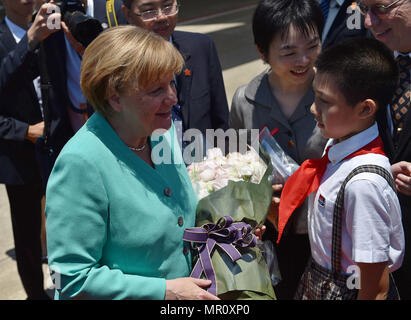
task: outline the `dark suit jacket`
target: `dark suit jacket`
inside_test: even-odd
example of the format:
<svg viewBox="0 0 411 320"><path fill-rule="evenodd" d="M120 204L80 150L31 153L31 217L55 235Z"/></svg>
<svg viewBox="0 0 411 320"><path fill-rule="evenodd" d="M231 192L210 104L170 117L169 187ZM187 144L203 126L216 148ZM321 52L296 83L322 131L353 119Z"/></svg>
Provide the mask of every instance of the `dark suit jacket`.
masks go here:
<svg viewBox="0 0 411 320"><path fill-rule="evenodd" d="M40 64L41 72L47 74L50 82L51 87L48 91L49 102L44 111L47 115L48 121L44 121L51 128L47 138L47 147L50 153L48 157L44 156L40 160L43 171L44 180L47 181L49 175L55 160L59 153L66 143L74 134L67 111L68 106L71 105L67 89L66 53L66 46L63 31L58 31L44 40L40 49L40 57L47 63Z"/></svg>
<svg viewBox="0 0 411 320"><path fill-rule="evenodd" d="M47 72L51 82L52 87L50 91L50 132L49 143L56 156L59 153L66 143L74 134L67 112L67 108L72 106L68 95L66 61L66 46L63 32L59 31L46 39L40 54L44 54L47 62ZM107 23L106 6L106 0L94 0L94 17L103 23ZM124 24L126 20L121 10L122 0L115 0L116 14L119 24ZM89 116L94 112L89 105Z"/></svg>
<svg viewBox="0 0 411 320"><path fill-rule="evenodd" d="M60 31L48 37L43 43L40 53L47 62L45 66L41 64L41 69L47 73L50 81L51 87L49 91L49 108L48 108L50 131L48 138L47 148L50 150L50 157L44 157L40 160L45 182L47 180L55 160L63 147L74 134L67 111L70 107L74 110L68 95L66 61L66 45L63 32ZM106 6L106 0L94 0L94 17L103 23L107 23ZM115 2L116 14L119 24L125 24L126 20L121 10L122 1L116 0ZM93 109L89 105L88 110L89 115L93 114Z"/></svg>
<svg viewBox="0 0 411 320"><path fill-rule="evenodd" d="M346 0L340 8L338 13L326 37L323 42L323 49L331 46L343 40L348 38L359 37L367 37L371 35L364 26L364 17L365 16L361 15L361 29L349 29L347 26L347 20L351 18L351 14L347 14L347 9L354 1L350 0Z"/></svg>
<svg viewBox="0 0 411 320"><path fill-rule="evenodd" d="M386 112L386 108L379 110L377 119L380 135L384 144L384 151L389 158L392 164L402 161L411 162L411 112L408 112L404 121L403 130L399 138L398 145L394 147L394 145L390 129L389 129L387 113ZM398 196L401 204L403 219L403 223L406 230L410 230L411 226L411 197L398 193Z"/></svg>
<svg viewBox="0 0 411 320"><path fill-rule="evenodd" d="M37 95L34 88L33 81L38 75L37 54L29 51L28 46L27 35L17 45L12 34L4 21L0 25L0 145L0 183L11 184L21 184L40 183L40 178L39 169L35 159L34 144L24 139L29 125L35 124L42 121L42 117Z"/></svg>
<svg viewBox="0 0 411 320"><path fill-rule="evenodd" d="M196 33L176 31L172 34L172 40L175 46L180 52L184 58L185 65L182 73L177 76L177 82L178 100L182 110L183 124L185 129L196 128L200 130L204 133L206 129L228 129L228 124L229 112L226 94L222 76L222 72L215 45L210 36Z"/></svg>
<svg viewBox="0 0 411 320"><path fill-rule="evenodd" d="M386 108L381 108L378 113L377 119L380 135L384 144L384 151L389 158L392 164L402 161L411 162L411 111L408 112L404 121L403 130L399 138L398 144L395 147L389 127L387 112ZM411 292L410 288L411 278L410 274L411 266L411 251L407 246L406 249L402 266L399 270L394 273L395 279L400 290L401 298L406 299L411 299ZM401 193L398 193L398 197L400 201L402 213L402 221L405 233L405 243L409 245L411 238L411 196L407 196Z"/></svg>
<svg viewBox="0 0 411 320"><path fill-rule="evenodd" d="M43 49L40 53L45 55L47 63L47 72L51 82L52 88L50 91L50 129L51 131L49 139L49 143L53 149L54 153L58 154L65 144L74 134L67 112L67 107L72 106L68 95L66 61L66 46L63 32L60 31L46 38ZM106 9L106 0L94 0L94 17L103 23L107 22ZM121 10L122 0L115 0L116 13L119 24L124 24L126 20ZM94 112L89 105L89 116Z"/></svg>

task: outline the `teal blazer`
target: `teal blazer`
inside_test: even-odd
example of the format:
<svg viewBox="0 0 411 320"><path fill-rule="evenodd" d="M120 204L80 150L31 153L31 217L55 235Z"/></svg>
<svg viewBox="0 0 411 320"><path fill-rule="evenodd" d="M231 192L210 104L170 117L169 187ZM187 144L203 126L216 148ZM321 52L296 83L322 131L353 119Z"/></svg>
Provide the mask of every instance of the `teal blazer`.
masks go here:
<svg viewBox="0 0 411 320"><path fill-rule="evenodd" d="M152 135L150 139L155 169L150 166L128 149L106 120L96 112L66 145L58 157L49 180L46 193L47 241L49 265L56 288L55 299L164 299L167 279L189 276L191 269L191 256L188 244L182 240L184 228L194 226L197 200L184 164L173 127L162 135Z"/></svg>

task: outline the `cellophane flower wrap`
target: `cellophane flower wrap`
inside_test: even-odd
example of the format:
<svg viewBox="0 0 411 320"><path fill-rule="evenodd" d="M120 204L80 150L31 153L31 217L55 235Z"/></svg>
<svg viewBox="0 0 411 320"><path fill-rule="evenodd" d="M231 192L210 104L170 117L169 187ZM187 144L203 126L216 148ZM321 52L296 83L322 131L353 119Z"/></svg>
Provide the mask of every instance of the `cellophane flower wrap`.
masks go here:
<svg viewBox="0 0 411 320"><path fill-rule="evenodd" d="M203 162L191 164L188 169L193 186L199 198L196 215L196 228L190 229L200 229L200 227L220 229L221 225L229 225L232 219L232 226L238 223L248 225L252 237L255 228L261 227L265 220L271 204L272 196L271 178L272 166L268 157L260 146L260 156L252 147L246 154L230 153L225 158L219 149L211 149L207 151L207 156ZM227 245L223 239L221 245L217 244L210 250L209 245L201 247L210 252L212 267L215 274L215 292L221 299L230 300L245 299L272 300L276 299L266 262L261 252L257 246L241 246L242 240L234 244L239 254L236 261L222 248ZM194 267L198 262L202 264L201 253L194 256ZM205 273L201 272L200 277L205 278ZM214 235L207 236L214 239Z"/></svg>

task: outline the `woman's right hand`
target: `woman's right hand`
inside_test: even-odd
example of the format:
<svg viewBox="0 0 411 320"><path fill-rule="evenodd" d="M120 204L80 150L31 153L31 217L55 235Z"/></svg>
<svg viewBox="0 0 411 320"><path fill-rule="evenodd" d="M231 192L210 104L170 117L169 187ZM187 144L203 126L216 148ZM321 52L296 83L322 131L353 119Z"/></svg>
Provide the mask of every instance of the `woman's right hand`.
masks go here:
<svg viewBox="0 0 411 320"><path fill-rule="evenodd" d="M220 300L219 298L211 294L202 288L205 288L211 285L211 280L200 279L185 277L187 278L181 278L170 280L166 280L166 289L165 300Z"/></svg>

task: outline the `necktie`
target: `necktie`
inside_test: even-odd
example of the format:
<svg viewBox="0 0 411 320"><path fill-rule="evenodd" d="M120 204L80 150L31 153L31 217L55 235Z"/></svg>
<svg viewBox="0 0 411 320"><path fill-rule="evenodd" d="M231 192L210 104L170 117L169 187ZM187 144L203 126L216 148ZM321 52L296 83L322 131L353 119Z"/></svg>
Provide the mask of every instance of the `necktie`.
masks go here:
<svg viewBox="0 0 411 320"><path fill-rule="evenodd" d="M399 56L397 59L400 71L400 81L399 86L396 91L392 102L392 106L391 110L394 127L394 140L397 140L399 134L402 130L403 124L405 117L406 113L409 111L411 102L410 95L411 97L411 57L407 56Z"/></svg>
<svg viewBox="0 0 411 320"><path fill-rule="evenodd" d="M321 9L323 13L325 23L326 21L328 16L329 10L330 0L322 0L322 2L320 4Z"/></svg>
<svg viewBox="0 0 411 320"><path fill-rule="evenodd" d="M328 155L329 148L327 148L325 155L319 159L311 159L305 160L297 171L288 179L283 188L280 200L278 224L278 231L279 233L277 243L279 242L287 222L296 208L298 208L311 193L317 190L329 162ZM377 138L362 148L344 158L344 160L360 155L369 153L373 153L385 155L383 151L383 144L381 138L377 136Z"/></svg>

